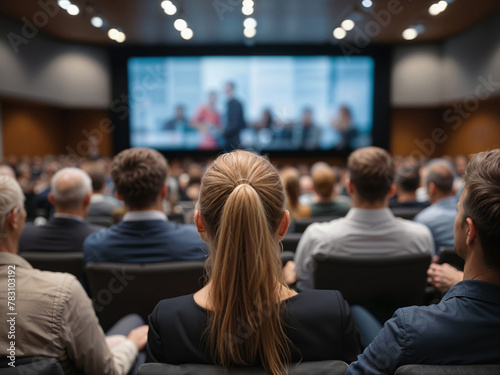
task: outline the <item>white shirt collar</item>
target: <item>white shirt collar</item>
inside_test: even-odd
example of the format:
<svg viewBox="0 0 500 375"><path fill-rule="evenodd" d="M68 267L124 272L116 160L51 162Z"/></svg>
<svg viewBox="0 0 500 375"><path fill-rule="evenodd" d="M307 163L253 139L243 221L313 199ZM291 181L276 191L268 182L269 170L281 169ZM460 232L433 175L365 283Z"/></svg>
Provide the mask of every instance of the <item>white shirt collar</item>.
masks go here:
<svg viewBox="0 0 500 375"><path fill-rule="evenodd" d="M79 216L70 214L60 213L54 213L53 217L58 218L72 219L77 220L81 222L85 221Z"/></svg>
<svg viewBox="0 0 500 375"><path fill-rule="evenodd" d="M154 210L149 210L145 211L133 211L125 213L123 217L122 221L140 221L155 220L159 220L168 221L166 214L160 211Z"/></svg>

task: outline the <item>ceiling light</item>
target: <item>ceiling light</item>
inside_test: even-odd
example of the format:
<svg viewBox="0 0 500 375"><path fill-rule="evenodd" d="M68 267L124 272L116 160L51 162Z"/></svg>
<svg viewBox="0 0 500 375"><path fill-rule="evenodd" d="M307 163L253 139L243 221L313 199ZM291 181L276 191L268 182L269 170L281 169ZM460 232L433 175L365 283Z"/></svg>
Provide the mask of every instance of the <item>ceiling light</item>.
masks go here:
<svg viewBox="0 0 500 375"><path fill-rule="evenodd" d="M58 0L58 4L61 8L66 10L71 4L72 3L68 0Z"/></svg>
<svg viewBox="0 0 500 375"><path fill-rule="evenodd" d="M181 31L187 28L187 26L188 26L186 21L180 18L174 21L174 28L179 31Z"/></svg>
<svg viewBox="0 0 500 375"><path fill-rule="evenodd" d="M70 5L69 5L67 9L66 9L69 15L75 16L79 14L80 10L77 5L72 4Z"/></svg>
<svg viewBox="0 0 500 375"><path fill-rule="evenodd" d="M164 11L167 15L174 15L177 11L177 10L176 6L171 3L165 6Z"/></svg>
<svg viewBox="0 0 500 375"><path fill-rule="evenodd" d="M160 4L163 9L166 9L167 6L173 5L173 3L172 2L168 0L165 0L160 3L162 4Z"/></svg>
<svg viewBox="0 0 500 375"><path fill-rule="evenodd" d="M373 4L372 0L363 0L362 2L362 6L366 8L370 8Z"/></svg>
<svg viewBox="0 0 500 375"><path fill-rule="evenodd" d="M346 32L343 28L339 27L337 27L333 32L333 36L337 39L342 39L346 36Z"/></svg>
<svg viewBox="0 0 500 375"><path fill-rule="evenodd" d="M254 18L250 17L244 20L243 24L245 28L255 28L257 26L257 22Z"/></svg>
<svg viewBox="0 0 500 375"><path fill-rule="evenodd" d="M415 39L418 35L418 31L413 27L409 27L402 32L402 37L406 40L411 40Z"/></svg>
<svg viewBox="0 0 500 375"><path fill-rule="evenodd" d="M116 39L115 38L116 42L121 43L125 41L126 37L126 36L123 32L119 32L119 33Z"/></svg>
<svg viewBox="0 0 500 375"><path fill-rule="evenodd" d="M252 5L252 7L248 6L250 7L243 6L242 9L242 14L246 15L247 16L251 15L252 13L253 15L254 9Z"/></svg>
<svg viewBox="0 0 500 375"><path fill-rule="evenodd" d="M347 19L343 21L341 25L344 30L349 31L353 29L355 25L354 21L351 20L351 19Z"/></svg>
<svg viewBox="0 0 500 375"><path fill-rule="evenodd" d="M253 0L243 0L242 5L244 7L253 7L254 5L254 4Z"/></svg>
<svg viewBox="0 0 500 375"><path fill-rule="evenodd" d="M447 1L442 0L438 2L437 5L439 7L439 11L442 12L446 9L448 5Z"/></svg>
<svg viewBox="0 0 500 375"><path fill-rule="evenodd" d="M113 40L116 40L119 36L120 32L119 30L115 28L110 28L108 32L108 37Z"/></svg>
<svg viewBox="0 0 500 375"><path fill-rule="evenodd" d="M104 22L102 18L98 16L93 16L90 21L93 26L97 28L99 28L103 26Z"/></svg>
<svg viewBox="0 0 500 375"><path fill-rule="evenodd" d="M439 5L436 3L434 4L432 4L429 8L429 14L433 15L431 16L436 16L441 12L440 9Z"/></svg>
<svg viewBox="0 0 500 375"><path fill-rule="evenodd" d="M243 32L244 36L247 38L253 38L256 34L256 29L254 28L245 28Z"/></svg>
<svg viewBox="0 0 500 375"><path fill-rule="evenodd" d="M186 28L182 30L180 34L183 39L188 40L192 38L193 36L193 32L190 28Z"/></svg>

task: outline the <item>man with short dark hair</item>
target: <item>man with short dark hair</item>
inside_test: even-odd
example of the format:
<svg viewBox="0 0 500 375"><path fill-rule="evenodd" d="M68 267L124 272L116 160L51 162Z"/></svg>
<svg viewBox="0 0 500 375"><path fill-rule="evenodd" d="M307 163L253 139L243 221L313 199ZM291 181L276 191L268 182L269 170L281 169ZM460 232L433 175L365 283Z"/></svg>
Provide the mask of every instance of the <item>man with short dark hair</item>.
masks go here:
<svg viewBox="0 0 500 375"><path fill-rule="evenodd" d="M430 163L426 168L426 177L425 177L427 192L431 206L421 211L415 217L413 221L426 225L432 233L434 241L436 253L439 253L440 248L454 245L454 237L453 224L455 220L457 199L455 195L453 184L455 175L453 170L449 163L443 160L439 159Z"/></svg>
<svg viewBox="0 0 500 375"><path fill-rule="evenodd" d="M334 198L335 176L334 171L328 165L323 163L314 165L312 169L312 176L314 188L316 195L316 202L311 205L311 217L317 217L324 216L341 217L345 216L351 207L343 202L336 201Z"/></svg>
<svg viewBox="0 0 500 375"><path fill-rule="evenodd" d="M429 206L429 202L421 202L416 200L416 191L420 184L420 176L416 167L409 165L404 165L396 172L395 181L395 196L390 199L389 204L390 208L403 207L408 208L412 207L419 208L425 208Z"/></svg>
<svg viewBox="0 0 500 375"><path fill-rule="evenodd" d="M434 250L431 233L425 226L410 221L395 217L388 207L388 200L393 193L394 165L392 158L385 150L375 147L366 147L355 151L348 157L348 168L350 176L347 182L347 190L353 201L353 206L345 217L326 223L316 223L309 226L301 237L295 256L296 271L299 281L298 288L312 288L313 255L317 253L333 253L341 255L364 256L421 253L434 254Z"/></svg>
<svg viewBox="0 0 500 375"><path fill-rule="evenodd" d="M245 124L242 104L239 100L235 98L235 85L232 81L225 84L225 92L228 98L225 128L224 127L223 135L225 138L225 150L229 151L239 147L240 145L240 131L245 128Z"/></svg>
<svg viewBox="0 0 500 375"><path fill-rule="evenodd" d="M145 148L132 148L121 152L114 158L111 173L118 198L124 201L126 213L120 223L88 237L84 244L84 262L108 262L141 263L161 262L191 260L204 260L207 254L205 249L205 245L200 238L194 225L183 225L169 222L162 208L163 202L167 196L168 188L166 182L168 168L166 159L157 151Z"/></svg>
<svg viewBox="0 0 500 375"><path fill-rule="evenodd" d="M398 309L374 340L348 369L347 374L351 375L380 374L393 374L398 367L408 364L451 365L500 363L500 251L500 165L500 149L479 153L471 161L467 168L464 191L457 206L458 213L454 222L455 251L465 260L463 280L452 287L439 304L420 307L415 306Z"/></svg>
<svg viewBox="0 0 500 375"><path fill-rule="evenodd" d="M19 242L19 249L21 253L25 251L39 251L52 252L56 251L67 252L81 252L85 238L94 232L104 229L102 227L90 224L84 221L87 216L92 189L91 180L87 173L77 168L63 168L52 177L50 192L47 197L54 206L55 212L45 225L40 226L26 225Z"/></svg>

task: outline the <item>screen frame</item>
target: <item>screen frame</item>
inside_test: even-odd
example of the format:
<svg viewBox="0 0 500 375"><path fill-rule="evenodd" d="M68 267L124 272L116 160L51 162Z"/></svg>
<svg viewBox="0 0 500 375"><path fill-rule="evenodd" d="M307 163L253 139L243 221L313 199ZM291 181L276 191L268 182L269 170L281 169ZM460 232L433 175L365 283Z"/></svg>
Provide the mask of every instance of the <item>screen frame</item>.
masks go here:
<svg viewBox="0 0 500 375"><path fill-rule="evenodd" d="M110 117L114 127L114 150L115 154L130 147L130 130L128 92L128 78L127 63L129 58L136 57L177 57L188 56L192 57L215 56L329 56L333 57L346 56L338 45L326 44L322 45L256 45L252 46L238 45L163 46L115 46L110 49L110 53L112 88L112 99L110 109ZM374 60L374 85L373 100L372 145L388 150L389 146L390 120L391 115L390 102L390 72L392 47L384 45L369 45L356 54L350 56L368 56ZM346 157L349 151L323 150L272 150L264 152L270 157L280 157L295 156L299 153L306 158L331 157ZM168 158L195 157L193 158L212 157L220 154L222 150L158 150Z"/></svg>

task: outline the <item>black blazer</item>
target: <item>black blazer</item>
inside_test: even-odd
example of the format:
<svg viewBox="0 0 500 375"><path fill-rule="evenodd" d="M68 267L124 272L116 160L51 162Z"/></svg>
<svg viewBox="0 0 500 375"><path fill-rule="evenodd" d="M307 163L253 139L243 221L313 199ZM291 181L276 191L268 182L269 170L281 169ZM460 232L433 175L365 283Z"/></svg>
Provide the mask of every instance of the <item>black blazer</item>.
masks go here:
<svg viewBox="0 0 500 375"><path fill-rule="evenodd" d="M282 302L285 308L285 331L297 350L292 350L292 362L328 360L341 360L349 363L356 360L357 355L361 353L358 329L350 312L349 306L339 291L325 290L307 290ZM203 364L213 364L209 351L203 343L203 333L207 325L207 310L196 304L192 294L164 300L159 303L149 317L149 328L147 346L147 362L158 362L174 364L194 363Z"/></svg>
<svg viewBox="0 0 500 375"><path fill-rule="evenodd" d="M20 238L19 245L20 254L24 251L71 252L82 252L83 242L87 236L95 232L105 228L70 218L59 218L51 217L45 225L40 226L26 225Z"/></svg>

